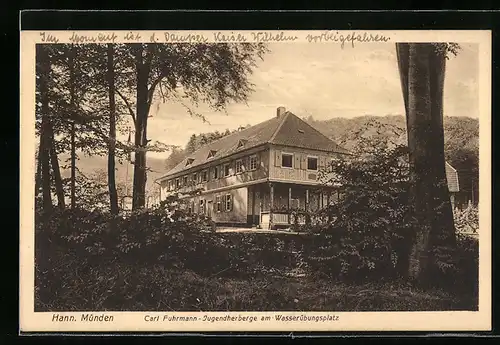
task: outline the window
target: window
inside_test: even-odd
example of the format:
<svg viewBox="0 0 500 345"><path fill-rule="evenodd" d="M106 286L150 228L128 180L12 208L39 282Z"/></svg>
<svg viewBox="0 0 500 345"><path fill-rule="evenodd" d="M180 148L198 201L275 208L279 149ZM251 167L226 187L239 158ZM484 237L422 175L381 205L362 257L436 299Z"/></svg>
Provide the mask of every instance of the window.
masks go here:
<svg viewBox="0 0 500 345"><path fill-rule="evenodd" d="M226 176L226 177L230 175L230 168L229 164L225 164L224 167L224 176Z"/></svg>
<svg viewBox="0 0 500 345"><path fill-rule="evenodd" d="M180 180L178 177L175 181L175 187L176 189L180 187Z"/></svg>
<svg viewBox="0 0 500 345"><path fill-rule="evenodd" d="M220 196L216 196L216 212L220 212L222 211L221 198Z"/></svg>
<svg viewBox="0 0 500 345"><path fill-rule="evenodd" d="M227 194L225 197L225 211L231 211L232 209L232 196L231 194Z"/></svg>
<svg viewBox="0 0 500 345"><path fill-rule="evenodd" d="M197 173L194 173L192 176L192 180L193 184L196 184L197 182Z"/></svg>
<svg viewBox="0 0 500 345"><path fill-rule="evenodd" d="M212 174L213 180L214 180L218 178L218 170L219 170L217 166L216 166L212 168Z"/></svg>
<svg viewBox="0 0 500 345"><path fill-rule="evenodd" d="M237 160L235 164L236 164L236 173L242 173L244 169L243 161L241 160Z"/></svg>
<svg viewBox="0 0 500 345"><path fill-rule="evenodd" d="M237 148L241 148L246 144L247 140L245 139L240 139L238 143Z"/></svg>
<svg viewBox="0 0 500 345"><path fill-rule="evenodd" d="M249 170L256 170L257 168L257 156L255 155L251 156L250 155L249 162Z"/></svg>
<svg viewBox="0 0 500 345"><path fill-rule="evenodd" d="M216 150L210 150L208 155L208 159L213 158L217 152Z"/></svg>
<svg viewBox="0 0 500 345"><path fill-rule="evenodd" d="M310 170L318 170L318 158L316 157L308 157L307 160L307 169Z"/></svg>
<svg viewBox="0 0 500 345"><path fill-rule="evenodd" d="M202 171L201 176L201 182L207 182L208 180L208 172L209 171L206 170Z"/></svg>
<svg viewBox="0 0 500 345"><path fill-rule="evenodd" d="M202 199L200 201L200 213L205 214L205 201L206 200Z"/></svg>
<svg viewBox="0 0 500 345"><path fill-rule="evenodd" d="M188 184L188 176L184 176L183 179L183 186L187 186Z"/></svg>
<svg viewBox="0 0 500 345"><path fill-rule="evenodd" d="M282 155L282 167L286 167L291 168L293 167L293 156L292 154L284 153Z"/></svg>

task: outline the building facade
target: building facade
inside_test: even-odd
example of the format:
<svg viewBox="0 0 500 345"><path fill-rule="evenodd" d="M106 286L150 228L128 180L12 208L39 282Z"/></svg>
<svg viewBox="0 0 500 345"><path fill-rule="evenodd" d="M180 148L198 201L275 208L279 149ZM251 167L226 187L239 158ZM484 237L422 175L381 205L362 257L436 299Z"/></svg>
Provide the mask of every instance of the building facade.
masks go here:
<svg viewBox="0 0 500 345"><path fill-rule="evenodd" d="M280 107L275 117L267 121L234 133L206 145L193 153L155 182L160 185L160 201L175 193L186 201L187 206L191 212L204 214L220 225L257 227L268 229L286 226L293 222L292 211L314 212L328 204L332 198L338 197L339 189L325 186L319 179L321 170L335 160L350 153L293 114ZM452 206L455 207L455 194L459 192L458 177L456 170L446 162L446 174Z"/></svg>
<svg viewBox="0 0 500 345"><path fill-rule="evenodd" d="M330 198L337 197L335 188L326 188L319 180L319 171L333 160L343 155L349 155L348 151L342 148L298 117L280 106L275 117L269 120L226 136L201 148L187 157L165 175L157 180L161 187L161 200L174 193L185 199L191 211L208 215L219 225L254 226L266 229L286 226L292 222L290 210L315 211L327 204Z"/></svg>

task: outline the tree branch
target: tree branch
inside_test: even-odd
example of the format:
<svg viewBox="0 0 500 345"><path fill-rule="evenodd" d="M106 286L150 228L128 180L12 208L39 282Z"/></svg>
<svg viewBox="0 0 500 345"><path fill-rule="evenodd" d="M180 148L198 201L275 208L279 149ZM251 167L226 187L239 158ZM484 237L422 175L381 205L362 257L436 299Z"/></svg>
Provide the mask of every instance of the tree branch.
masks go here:
<svg viewBox="0 0 500 345"><path fill-rule="evenodd" d="M133 120L134 126L135 128L136 122L136 118L133 110L132 107L128 101L119 90L116 89L115 91L124 102L128 109L131 116Z"/></svg>
<svg viewBox="0 0 500 345"><path fill-rule="evenodd" d="M153 82L148 91L148 101L147 99L148 105L148 114L150 109L153 98L154 92L156 87L160 82L163 77L161 76L160 76Z"/></svg>

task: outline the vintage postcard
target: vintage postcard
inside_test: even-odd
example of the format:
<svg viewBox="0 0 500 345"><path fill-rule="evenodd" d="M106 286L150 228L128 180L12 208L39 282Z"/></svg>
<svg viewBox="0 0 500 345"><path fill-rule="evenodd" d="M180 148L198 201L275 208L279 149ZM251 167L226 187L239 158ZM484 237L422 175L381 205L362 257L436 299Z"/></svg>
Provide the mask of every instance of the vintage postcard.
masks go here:
<svg viewBox="0 0 500 345"><path fill-rule="evenodd" d="M20 225L20 332L106 332L129 331L190 332L255 331L483 331L491 329L491 31L324 31L21 31Z"/></svg>

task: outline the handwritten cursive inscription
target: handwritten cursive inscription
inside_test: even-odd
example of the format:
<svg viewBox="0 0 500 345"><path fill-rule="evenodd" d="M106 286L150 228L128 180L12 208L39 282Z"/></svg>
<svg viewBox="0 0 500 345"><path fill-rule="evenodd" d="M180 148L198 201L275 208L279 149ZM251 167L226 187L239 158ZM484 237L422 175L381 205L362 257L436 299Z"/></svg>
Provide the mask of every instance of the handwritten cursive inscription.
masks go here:
<svg viewBox="0 0 500 345"><path fill-rule="evenodd" d="M49 33L48 34L44 32L40 32L41 41L45 43L59 43L59 39L55 36Z"/></svg>
<svg viewBox="0 0 500 345"><path fill-rule="evenodd" d="M228 33L217 32L213 34L214 40L216 42L245 42L247 41L247 37L240 33L236 34L232 33L234 32Z"/></svg>
<svg viewBox="0 0 500 345"><path fill-rule="evenodd" d="M129 31L131 32L127 32L124 36L124 40L127 41L133 41L140 42L142 38L142 37L139 32L135 32Z"/></svg>
<svg viewBox="0 0 500 345"><path fill-rule="evenodd" d="M335 42L340 43L342 50L347 42L351 44L353 48L356 42L362 43L377 42L388 42L391 38L381 35L375 34L370 34L366 32L362 34L355 33L355 32L345 35L338 32L327 31L317 35L313 35L309 34L306 36L306 40L311 43L324 42Z"/></svg>
<svg viewBox="0 0 500 345"><path fill-rule="evenodd" d="M202 34L189 34L181 35L173 33L166 32L165 31L164 36L166 42L181 43L207 43L209 39Z"/></svg>
<svg viewBox="0 0 500 345"><path fill-rule="evenodd" d="M107 34L100 33L93 35L81 35L74 32L73 32L71 37L69 39L70 42L75 44L94 43L107 42L111 43L115 43L118 37L117 36L114 32Z"/></svg>
<svg viewBox="0 0 500 345"><path fill-rule="evenodd" d="M292 42L297 40L299 38L295 35L287 35L282 31L278 33L268 32L253 32L251 33L252 37L255 42L279 42L290 41Z"/></svg>

